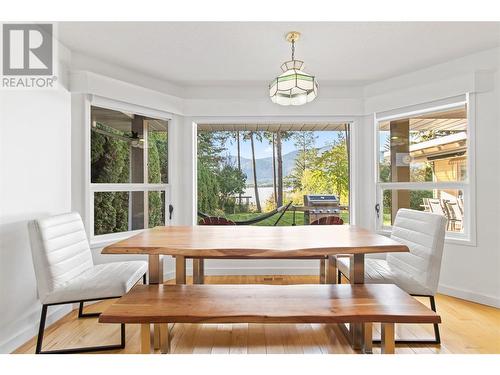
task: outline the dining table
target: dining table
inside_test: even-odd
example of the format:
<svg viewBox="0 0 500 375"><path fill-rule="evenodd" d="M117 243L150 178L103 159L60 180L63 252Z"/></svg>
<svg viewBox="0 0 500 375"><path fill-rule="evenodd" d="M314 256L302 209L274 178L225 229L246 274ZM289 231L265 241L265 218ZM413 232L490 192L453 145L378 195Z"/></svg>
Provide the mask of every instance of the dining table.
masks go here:
<svg viewBox="0 0 500 375"><path fill-rule="evenodd" d="M175 280L177 284L186 284L186 259L193 259L193 283L203 283L204 259L319 259L323 257L327 259L326 276L327 283L336 283L336 256L343 255L350 257L350 270L349 281L353 284L364 284L364 260L366 254L396 252L409 252L408 247L388 237L354 225L282 226L193 226L164 226L145 229L141 233L109 245L103 248L102 254L142 254L148 256L148 284L163 284L163 256L171 256L175 258ZM349 328L342 326L344 332L355 350L363 346L363 325L350 323ZM155 346L159 341L160 328L155 326Z"/></svg>

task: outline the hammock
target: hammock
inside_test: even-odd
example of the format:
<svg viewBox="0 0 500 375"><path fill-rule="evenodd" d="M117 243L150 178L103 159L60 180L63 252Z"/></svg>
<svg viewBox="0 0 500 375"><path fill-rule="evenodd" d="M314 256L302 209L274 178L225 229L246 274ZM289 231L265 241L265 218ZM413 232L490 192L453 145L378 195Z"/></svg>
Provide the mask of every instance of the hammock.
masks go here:
<svg viewBox="0 0 500 375"><path fill-rule="evenodd" d="M232 221L236 225L251 225L262 221L269 218L278 213L280 213L279 217L273 225L276 226L284 214L289 208L292 203L291 201L286 205L282 206L269 212L253 218L247 220L239 221ZM198 215L203 219L209 219L214 218L210 216L199 211L198 210ZM225 220L229 222L230 221L226 219L220 218ZM226 225L231 225L230 223Z"/></svg>

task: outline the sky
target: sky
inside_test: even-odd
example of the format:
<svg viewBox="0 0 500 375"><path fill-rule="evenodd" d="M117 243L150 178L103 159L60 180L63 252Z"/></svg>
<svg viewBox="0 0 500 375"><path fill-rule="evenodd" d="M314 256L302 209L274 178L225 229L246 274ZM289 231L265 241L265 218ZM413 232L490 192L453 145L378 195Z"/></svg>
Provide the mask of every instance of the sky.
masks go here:
<svg viewBox="0 0 500 375"><path fill-rule="evenodd" d="M337 138L339 132L335 131L314 131L316 137L315 142L315 147L320 148L330 143ZM272 157L272 145L266 140L264 138L262 142L255 141L255 150L257 159L269 157ZM241 151L241 156L245 158L251 159L252 156L251 151L250 141L241 141L240 145ZM284 155L293 151L296 150L293 140L283 141L282 148L282 154ZM226 147L230 155L237 156L237 147L236 142L233 143L227 142Z"/></svg>

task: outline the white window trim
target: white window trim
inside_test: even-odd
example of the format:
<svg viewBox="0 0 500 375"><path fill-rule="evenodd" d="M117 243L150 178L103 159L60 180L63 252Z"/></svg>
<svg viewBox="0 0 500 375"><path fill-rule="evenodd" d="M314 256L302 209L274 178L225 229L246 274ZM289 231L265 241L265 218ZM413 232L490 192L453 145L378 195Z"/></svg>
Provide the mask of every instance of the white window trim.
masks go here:
<svg viewBox="0 0 500 375"><path fill-rule="evenodd" d="M169 184L129 183L120 184L106 183L100 184L91 182L91 129L90 125L91 119L91 107L94 106L111 110L128 112L167 121L167 132L170 132L170 124L172 120L172 114L166 112L111 99L93 95L88 95L85 100L85 133L85 173L85 210L86 226L88 230L91 247L98 246L124 239L141 232L142 230L136 230L100 235L94 235L94 194L97 192L119 192L142 191L165 191L165 214L166 220L165 225L169 225L168 212L168 208L171 198L170 190L171 172L171 136L168 137L169 162L168 175Z"/></svg>
<svg viewBox="0 0 500 375"><path fill-rule="evenodd" d="M197 146L197 138L198 124L209 123L240 125L244 125L249 123L266 125L271 124L278 124L289 123L298 125L312 123L316 124L338 122L342 122L349 123L350 145L349 165L350 171L349 179L350 183L349 190L349 215L350 225L358 225L358 213L359 205L357 204L358 190L357 178L358 168L358 129L360 122L359 117L355 116L268 116L264 117L242 116L210 116L208 117L196 117L192 118L193 170L193 185L194 189L193 200L193 216L196 220L198 207L197 196L198 187L197 184L197 157L198 153Z"/></svg>
<svg viewBox="0 0 500 375"><path fill-rule="evenodd" d="M417 105L415 110L391 111L384 114L374 113L374 130L375 148L374 152L375 170L375 202L380 205L380 214L376 221L376 231L381 234L387 235L391 234L391 227L383 227L383 208L382 191L388 189L428 190L437 189L458 189L463 191L464 197L464 233L446 232L445 243L476 246L476 200L475 189L476 185L475 164L475 129L476 117L475 96L472 92L459 96ZM458 182L379 182L379 155L380 143L378 131L378 124L383 121L392 120L459 107L465 105L467 109L467 180Z"/></svg>

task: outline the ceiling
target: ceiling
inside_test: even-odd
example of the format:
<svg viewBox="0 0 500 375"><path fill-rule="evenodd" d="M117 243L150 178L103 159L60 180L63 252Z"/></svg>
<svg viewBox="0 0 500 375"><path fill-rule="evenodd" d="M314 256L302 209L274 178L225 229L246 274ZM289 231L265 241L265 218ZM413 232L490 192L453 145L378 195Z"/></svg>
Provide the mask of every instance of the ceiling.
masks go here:
<svg viewBox="0 0 500 375"><path fill-rule="evenodd" d="M60 22L58 29L60 41L73 51L156 78L184 85L195 85L257 83L268 82L279 73L281 63L290 58L290 45L283 39L286 32L293 30L301 31L302 35L296 46L296 58L305 60L305 71L315 74L320 83L358 83L363 84L392 77L500 45L500 23L472 22L409 22L405 23L361 22L314 23L248 22Z"/></svg>

